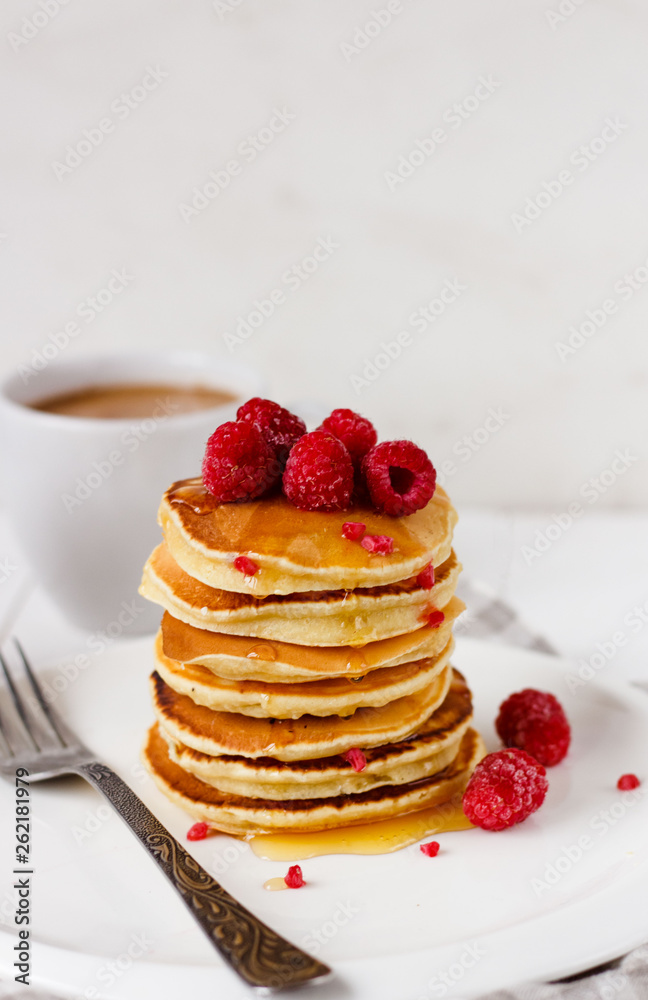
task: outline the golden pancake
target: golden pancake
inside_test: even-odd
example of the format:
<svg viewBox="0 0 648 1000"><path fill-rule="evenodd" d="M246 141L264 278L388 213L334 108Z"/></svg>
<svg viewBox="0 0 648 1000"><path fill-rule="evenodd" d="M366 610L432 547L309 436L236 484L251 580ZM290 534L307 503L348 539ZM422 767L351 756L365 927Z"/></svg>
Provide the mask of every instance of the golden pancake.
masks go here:
<svg viewBox="0 0 648 1000"><path fill-rule="evenodd" d="M416 574L430 562L436 567L448 558L457 515L445 492L439 487L426 507L406 517L393 517L378 513L366 505L357 505L344 512L303 511L298 509L282 493L243 503L218 503L198 479L176 482L164 495L158 516L170 553L186 573L212 588L265 596L271 594L289 594L304 591L377 586L397 581ZM364 522L367 534L388 535L394 539L394 552L386 557L370 554L357 542L351 542L342 536L342 525L348 521ZM245 576L232 566L238 555L247 555L260 568L254 576Z"/></svg>
<svg viewBox="0 0 648 1000"><path fill-rule="evenodd" d="M444 609L445 621L435 628L424 626L412 632L367 644L361 648L346 646L308 646L278 641L260 642L253 638L198 629L173 617L165 611L161 626L164 656L185 663L205 666L218 676L234 680L253 680L282 683L321 680L337 676L360 677L373 670L439 654L449 640L454 622L466 606L457 598L453 596Z"/></svg>
<svg viewBox="0 0 648 1000"><path fill-rule="evenodd" d="M470 692L462 676L455 670L449 693L441 706L421 725L416 734L403 741L365 750L366 766L360 773L355 771L343 755L288 763L269 758L250 759L238 756L211 757L176 742L161 729L169 745L169 755L172 761L197 778L221 791L253 798L280 799L316 798L358 793L383 784L402 784L431 776L451 763L458 751L460 742L471 721L472 711Z"/></svg>
<svg viewBox="0 0 648 1000"><path fill-rule="evenodd" d="M445 608L453 595L461 567L453 553L437 571L435 586L429 590L421 588L414 577L380 587L351 590L315 591L259 598L246 594L211 588L191 577L180 568L163 544L154 550L145 566L140 593L145 597L162 605L172 616L197 628L307 645L326 646L348 645L357 646L419 629L430 610Z"/></svg>
<svg viewBox="0 0 648 1000"><path fill-rule="evenodd" d="M463 737L456 757L446 768L429 778L398 785L383 785L355 795L343 795L327 798L280 800L252 798L224 793L189 774L170 759L166 742L155 725L150 731L144 754L144 761L161 791L172 801L197 819L212 823L224 832L242 835L254 833L314 831L359 824L404 814L442 803L461 793L474 768L485 752L481 738L470 728Z"/></svg>
<svg viewBox="0 0 648 1000"><path fill-rule="evenodd" d="M454 646L452 636L440 655L409 662L396 667L381 668L359 678L331 678L321 681L288 684L251 681L233 681L218 677L211 671L201 666L184 664L166 657L163 652L161 637L158 633L155 644L156 669L164 681L176 692L188 696L196 703L217 711L237 713L259 718L296 719L304 715L327 716L331 715L348 716L360 708L382 706L401 697L412 694L429 684L447 665Z"/></svg>
<svg viewBox="0 0 648 1000"><path fill-rule="evenodd" d="M212 710L173 690L154 672L151 678L154 709L159 722L174 740L208 755L232 754L255 758L268 756L284 761L309 759L342 753L354 747L373 747L405 738L415 731L445 699L451 682L452 668L448 665L429 685L414 694L403 697L379 708L360 708L349 717L304 715L297 720L262 718Z"/></svg>

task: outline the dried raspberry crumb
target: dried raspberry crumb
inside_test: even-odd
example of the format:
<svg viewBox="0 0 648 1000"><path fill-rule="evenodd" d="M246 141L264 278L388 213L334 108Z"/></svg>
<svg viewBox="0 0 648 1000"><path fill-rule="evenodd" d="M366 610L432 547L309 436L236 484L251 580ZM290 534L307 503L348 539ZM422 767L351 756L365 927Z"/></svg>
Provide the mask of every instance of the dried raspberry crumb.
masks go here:
<svg viewBox="0 0 648 1000"><path fill-rule="evenodd" d="M250 500L266 492L278 480L280 468L272 448L257 428L249 423L228 421L217 428L208 440L202 466L203 483L209 492L222 502L230 502Z"/></svg>
<svg viewBox="0 0 648 1000"><path fill-rule="evenodd" d="M305 434L306 426L303 420L278 404L270 400L255 397L249 400L240 407L237 412L237 420L251 423L260 431L276 453L280 462L284 464L292 447L299 438Z"/></svg>
<svg viewBox="0 0 648 1000"><path fill-rule="evenodd" d="M439 842L433 841L425 844L420 844L420 849L423 854L429 857L435 857L439 852L440 846Z"/></svg>
<svg viewBox="0 0 648 1000"><path fill-rule="evenodd" d="M390 536L378 535L366 535L360 542L361 546L367 551L372 554L386 555L391 554L394 550L394 544L393 540Z"/></svg>
<svg viewBox="0 0 648 1000"><path fill-rule="evenodd" d="M545 768L524 750L513 748L489 754L477 765L464 793L462 803L465 814L472 823L486 830L500 831L523 821L540 807L545 798L548 787Z"/></svg>
<svg viewBox="0 0 648 1000"><path fill-rule="evenodd" d="M283 478L283 490L290 501L298 508L311 511L316 510L328 511L343 510L349 508L354 482L353 466L347 449L339 439L324 431L317 430L302 436L293 447L288 457Z"/></svg>
<svg viewBox="0 0 648 1000"><path fill-rule="evenodd" d="M247 576L253 576L258 572L259 568L257 563L245 556L237 556L233 563L234 568Z"/></svg>
<svg viewBox="0 0 648 1000"><path fill-rule="evenodd" d="M622 791L626 791L633 790L640 786L641 783L639 778L633 774L624 774L618 779L617 788Z"/></svg>
<svg viewBox="0 0 648 1000"><path fill-rule="evenodd" d="M198 841L206 838L209 832L209 825L205 822L196 822L189 830L186 836L189 841Z"/></svg>
<svg viewBox="0 0 648 1000"><path fill-rule="evenodd" d="M353 541L358 541L366 530L366 525L361 522L345 522L342 526L342 534L344 538Z"/></svg>
<svg viewBox="0 0 648 1000"><path fill-rule="evenodd" d="M319 429L325 430L340 439L346 447L355 466L359 467L360 462L366 453L377 443L377 432L370 421L349 409L336 409L324 420Z"/></svg>
<svg viewBox="0 0 648 1000"><path fill-rule="evenodd" d="M364 770L367 764L366 757L362 751L358 748L352 748L342 754L343 758L350 764L355 772L360 772Z"/></svg>
<svg viewBox="0 0 648 1000"><path fill-rule="evenodd" d="M435 572L432 563L430 563L419 573L416 579L416 582L418 586L424 589L430 589L434 586L435 580Z"/></svg>
<svg viewBox="0 0 648 1000"><path fill-rule="evenodd" d="M522 748L544 766L554 766L564 759L568 751L571 738L570 726L560 702L552 694L528 688L512 695L501 704L496 722L497 731L505 746Z"/></svg>
<svg viewBox="0 0 648 1000"><path fill-rule="evenodd" d="M301 867L298 865L289 866L288 872L284 879L288 888L292 888L296 889L304 886L306 883L303 878Z"/></svg>
<svg viewBox="0 0 648 1000"><path fill-rule="evenodd" d="M426 506L434 494L436 483L436 472L425 451L406 439L376 444L366 455L362 462L362 470L374 507L380 512L395 516L409 515Z"/></svg>
<svg viewBox="0 0 648 1000"><path fill-rule="evenodd" d="M424 618L427 625L432 628L438 628L445 620L445 614L441 610L434 609L430 612L426 612Z"/></svg>

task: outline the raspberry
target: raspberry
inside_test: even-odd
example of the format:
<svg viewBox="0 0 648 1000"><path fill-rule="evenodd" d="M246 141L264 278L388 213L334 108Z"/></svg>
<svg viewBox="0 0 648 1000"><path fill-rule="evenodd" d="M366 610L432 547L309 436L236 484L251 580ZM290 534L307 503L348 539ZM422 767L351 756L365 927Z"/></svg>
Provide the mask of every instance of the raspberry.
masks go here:
<svg viewBox="0 0 648 1000"><path fill-rule="evenodd" d="M302 436L293 447L288 458L283 478L283 491L294 505L301 509L329 511L348 509L353 487L353 467L348 451L339 439L324 431L317 430Z"/></svg>
<svg viewBox="0 0 648 1000"><path fill-rule="evenodd" d="M240 407L237 412L237 420L252 423L263 435L274 450L279 461L284 464L292 447L297 440L306 433L306 426L303 420L273 401L256 397L249 400Z"/></svg>
<svg viewBox="0 0 648 1000"><path fill-rule="evenodd" d="M434 586L435 580L435 574L434 567L431 562L419 573L416 579L416 582L418 586L424 589L430 589Z"/></svg>
<svg viewBox="0 0 648 1000"><path fill-rule="evenodd" d="M370 421L349 409L336 409L324 420L319 429L327 431L340 439L347 449L355 466L359 467L363 456L377 443L377 432Z"/></svg>
<svg viewBox="0 0 648 1000"><path fill-rule="evenodd" d="M352 748L341 755L352 767L355 772L362 772L366 767L367 762L364 754L359 748Z"/></svg>
<svg viewBox="0 0 648 1000"><path fill-rule="evenodd" d="M540 807L545 798L548 787L545 768L526 752L520 749L508 749L487 755L477 766L465 790L462 803L465 814L472 823L486 830L497 831L505 829L523 821Z"/></svg>
<svg viewBox="0 0 648 1000"><path fill-rule="evenodd" d="M247 576L253 576L259 571L259 566L252 560L245 556L237 556L233 563L234 568Z"/></svg>
<svg viewBox="0 0 648 1000"><path fill-rule="evenodd" d="M426 506L434 494L436 482L436 472L426 453L412 442L404 440L379 443L367 453L362 462L362 471L374 506L379 512L397 516L409 515Z"/></svg>
<svg viewBox="0 0 648 1000"><path fill-rule="evenodd" d="M248 423L229 421L219 426L208 440L202 466L203 484L220 502L229 502L249 500L261 495L278 479L279 471L274 451L257 428Z"/></svg>
<svg viewBox="0 0 648 1000"><path fill-rule="evenodd" d="M641 782L637 776L633 774L624 774L618 779L617 788L622 791L626 791L633 790L640 786Z"/></svg>
<svg viewBox="0 0 648 1000"><path fill-rule="evenodd" d="M392 553L394 549L393 537L381 535L365 535L360 544L367 551L372 554L387 555Z"/></svg>
<svg viewBox="0 0 648 1000"><path fill-rule="evenodd" d="M356 541L360 539L366 529L366 524L359 522L345 522L342 526L342 534L344 538L352 541Z"/></svg>
<svg viewBox="0 0 648 1000"><path fill-rule="evenodd" d="M428 627L437 628L445 621L445 613L436 609L431 609L433 610L424 612L422 619Z"/></svg>
<svg viewBox="0 0 648 1000"><path fill-rule="evenodd" d="M298 865L289 866L288 872L284 879L288 887L296 889L301 887L306 884L303 878L301 867Z"/></svg>
<svg viewBox="0 0 648 1000"><path fill-rule="evenodd" d="M420 844L420 849L423 854L429 857L434 857L438 854L440 847L439 842L433 841L425 844Z"/></svg>
<svg viewBox="0 0 648 1000"><path fill-rule="evenodd" d="M506 746L524 749L544 766L555 766L566 756L570 743L571 736L569 723L559 702L552 694L532 689L526 689L512 695L501 704L496 723L497 732Z"/></svg>
<svg viewBox="0 0 648 1000"><path fill-rule="evenodd" d="M205 822L196 822L189 830L186 836L189 841L198 841L206 838L208 834L209 830L208 824Z"/></svg>

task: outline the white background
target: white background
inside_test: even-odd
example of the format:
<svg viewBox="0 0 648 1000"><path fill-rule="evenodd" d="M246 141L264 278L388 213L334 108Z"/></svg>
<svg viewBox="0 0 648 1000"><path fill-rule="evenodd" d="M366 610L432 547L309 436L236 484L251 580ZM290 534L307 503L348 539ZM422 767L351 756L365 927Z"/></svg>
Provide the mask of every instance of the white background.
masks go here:
<svg viewBox="0 0 648 1000"><path fill-rule="evenodd" d="M350 405L374 419L382 437L409 436L427 448L435 464L454 463L446 484L457 504L561 511L584 498L580 489L610 466L618 449L634 458L624 473L596 497L597 508L642 506L646 493L646 346L648 233L646 62L648 13L638 0L561 0L542 0L447 3L403 0L379 32L374 24L378 1L239 0L109 0L42 0L51 16L35 1L5 0L0 14L3 170L0 259L3 280L0 367L28 366L71 320L79 330L59 356L126 346L194 346L262 368L277 399L318 399L326 407ZM223 336L277 287L286 299L248 338L229 349ZM179 208L234 158L242 171L187 222ZM573 354L560 358L556 347L609 297L618 308ZM466 288L424 331L411 327L408 317L438 294L447 279ZM403 182L386 181L416 144L442 127L446 140ZM298 288L288 287L281 276L310 253L320 238L339 245ZM270 122L277 107L295 116L250 163L238 146ZM400 356L363 387L350 383L403 330L412 336ZM532 222L512 220L565 168L574 179ZM129 283L100 313L76 311L109 282L112 269L125 269ZM66 155L108 116L114 129L72 169L65 168ZM615 138L588 164L576 150L602 134L607 118L620 123ZM484 76L494 91L457 126L453 106L473 94ZM126 113L121 96L141 84L150 66L167 75ZM480 432L490 408L504 415L497 433ZM634 291L613 288L639 268ZM465 435L482 447L461 446Z"/></svg>

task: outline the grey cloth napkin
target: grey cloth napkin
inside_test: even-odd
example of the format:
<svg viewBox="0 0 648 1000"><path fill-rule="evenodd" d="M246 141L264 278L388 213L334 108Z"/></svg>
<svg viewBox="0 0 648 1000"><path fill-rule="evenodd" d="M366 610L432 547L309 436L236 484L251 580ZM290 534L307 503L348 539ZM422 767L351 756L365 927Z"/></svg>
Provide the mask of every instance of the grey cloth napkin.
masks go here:
<svg viewBox="0 0 648 1000"><path fill-rule="evenodd" d="M615 967L598 973L587 974L554 983L545 984L535 983L524 984L509 990L499 990L489 994L480 1000L646 1000L648 996L648 945L643 945L625 956L619 964L614 963Z"/></svg>
<svg viewBox="0 0 648 1000"><path fill-rule="evenodd" d="M499 990L482 997L481 1000L648 1000L648 943L634 950L621 960L555 983L526 983L509 990ZM491 639L507 644L550 654L557 652L544 638L533 633L518 616L514 609L498 598L486 588L462 578L457 593L467 604L467 609L458 622L454 633L472 638Z"/></svg>

